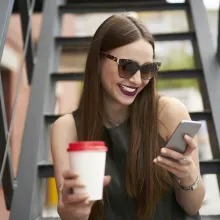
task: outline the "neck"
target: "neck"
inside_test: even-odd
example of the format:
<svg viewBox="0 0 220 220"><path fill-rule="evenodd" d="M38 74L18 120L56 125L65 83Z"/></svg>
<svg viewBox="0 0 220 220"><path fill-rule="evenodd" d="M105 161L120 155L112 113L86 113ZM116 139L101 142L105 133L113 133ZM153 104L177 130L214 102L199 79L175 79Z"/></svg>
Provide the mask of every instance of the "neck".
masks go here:
<svg viewBox="0 0 220 220"><path fill-rule="evenodd" d="M114 125L118 125L122 123L127 119L129 115L128 106L125 106L118 103L106 101L104 102L105 118L104 120L109 124Z"/></svg>

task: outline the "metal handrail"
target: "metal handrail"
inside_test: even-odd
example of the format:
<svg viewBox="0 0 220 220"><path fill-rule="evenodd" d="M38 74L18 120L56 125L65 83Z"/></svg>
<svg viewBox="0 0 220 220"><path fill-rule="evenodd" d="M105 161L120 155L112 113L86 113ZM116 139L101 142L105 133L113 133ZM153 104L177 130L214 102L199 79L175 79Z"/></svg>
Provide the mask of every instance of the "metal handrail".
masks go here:
<svg viewBox="0 0 220 220"><path fill-rule="evenodd" d="M10 207L12 197L13 193L13 175L11 163L11 158L9 152L6 153L6 146L8 135L8 129L6 117L6 113L4 101L3 91L3 87L1 78L1 74L0 77L0 165L1 171L2 169L1 175L3 178L0 177L0 184L2 184L3 188L6 205L7 209L11 208ZM2 57L2 56L6 39L7 32L11 14L14 3L14 0L2 0L0 3L0 62Z"/></svg>
<svg viewBox="0 0 220 220"><path fill-rule="evenodd" d="M34 45L32 39L32 34L30 22L29 22L33 12L34 7L33 9L31 6L28 0L18 0L18 5L20 14L21 24L22 30L23 42L26 42L27 41L27 37L30 37L29 38L28 43L26 55L26 68L28 83L31 84L33 71L35 60L35 56ZM35 2L33 5L33 0L32 0L31 5L32 3L33 7L35 6ZM27 29L29 28L30 30ZM27 36L27 35L28 32L28 36Z"/></svg>
<svg viewBox="0 0 220 220"><path fill-rule="evenodd" d="M39 160L48 160L49 136L49 130L44 119L44 112L46 111L53 112L55 105L55 90L54 83L52 86L50 75L49 73L57 71L59 64L59 50L54 40L55 36L59 35L61 31L61 18L58 11L59 4L64 2L64 0L47 0L44 4L42 16L42 23L37 53L37 61L35 65L30 96L22 145L17 175L17 186L15 188L10 215L10 220L25 219L37 219L42 213L44 201L45 180L40 179L38 176L38 164Z"/></svg>
<svg viewBox="0 0 220 220"><path fill-rule="evenodd" d="M19 75L17 84L15 98L12 109L12 114L10 124L8 129L5 114L5 108L3 94L2 83L0 79L0 88L1 100L0 111L1 109L0 116L0 126L4 132L1 132L2 140L1 150L0 165L0 180L3 184L3 188L6 202L7 209L10 209L11 204L13 195L14 187L14 180L12 168L11 164L10 147L10 142L12 130L14 122L14 117L18 99L18 94L20 89L21 83L21 78L26 55L27 55L30 37L31 27L31 19L29 18L27 25L27 29L26 36L24 39L24 49L23 58L20 67ZM1 52L1 56L3 51L9 22L11 16L14 3L14 0L9 1L7 0L2 1L0 7L5 17L3 25L0 26L0 33L2 33L1 46L0 44ZM29 16L31 16L35 4L35 0L33 0L30 8L29 9ZM24 0L19 0L22 1Z"/></svg>

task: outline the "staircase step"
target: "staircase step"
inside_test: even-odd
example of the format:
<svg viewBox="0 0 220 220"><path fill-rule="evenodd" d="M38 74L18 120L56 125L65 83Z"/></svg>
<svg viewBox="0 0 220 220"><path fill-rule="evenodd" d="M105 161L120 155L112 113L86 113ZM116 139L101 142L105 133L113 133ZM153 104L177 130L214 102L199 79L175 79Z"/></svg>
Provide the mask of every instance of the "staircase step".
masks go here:
<svg viewBox="0 0 220 220"><path fill-rule="evenodd" d="M56 37L55 40L57 45L59 45L63 47L71 47L72 51L73 49L77 51L77 50L81 51L84 50L88 50L91 40L92 42L92 37Z"/></svg>
<svg viewBox="0 0 220 220"><path fill-rule="evenodd" d="M215 160L200 161L200 169L202 174L220 174L220 159L213 159ZM52 164L48 162L40 162L38 166L38 173L39 177L44 178L54 177L54 171L53 164Z"/></svg>
<svg viewBox="0 0 220 220"><path fill-rule="evenodd" d="M190 70L185 69L183 70L176 70L160 71L158 73L158 80L163 79L184 79L195 78L199 79L203 77L203 71L200 69L188 69Z"/></svg>
<svg viewBox="0 0 220 220"><path fill-rule="evenodd" d="M58 217L42 217L41 220L62 220ZM202 218L202 220L203 220L203 219Z"/></svg>
<svg viewBox="0 0 220 220"><path fill-rule="evenodd" d="M219 220L220 219L220 215L201 215L201 220ZM42 218L40 219L42 220L62 220L58 217L44 217Z"/></svg>
<svg viewBox="0 0 220 220"><path fill-rule="evenodd" d="M190 112L190 115L192 119L193 120L197 121L202 120L212 120L212 115L210 110L207 110L203 112ZM46 113L44 116L47 123L51 124L55 122L58 118L62 116L63 115L55 115Z"/></svg>
<svg viewBox="0 0 220 220"><path fill-rule="evenodd" d="M178 70L160 71L158 74L159 80L162 79L174 79L179 78L177 79L190 78L199 78L203 77L203 71L199 69L196 69L192 70ZM72 72L67 72L65 73L53 73L52 72L51 77L54 82L59 81L81 81L84 79L83 75L85 74L81 72L76 73Z"/></svg>
<svg viewBox="0 0 220 220"><path fill-rule="evenodd" d="M44 178L54 177L54 171L53 164L49 163L50 162L42 161L44 162L40 162L38 166L38 173L39 177Z"/></svg>
<svg viewBox="0 0 220 220"><path fill-rule="evenodd" d="M71 72L67 73L53 73L51 74L51 78L53 82L62 81L83 81L84 77L83 78L84 74L85 73L80 72L82 73L76 73Z"/></svg>
<svg viewBox="0 0 220 220"><path fill-rule="evenodd" d="M202 215L201 218L201 220L219 220L220 219L220 215L209 215L205 216L207 215ZM60 220L60 218L58 217L46 217L42 218L42 220Z"/></svg>
<svg viewBox="0 0 220 220"><path fill-rule="evenodd" d="M214 215L204 216L205 215L201 216L201 220L219 220L220 219L220 215Z"/></svg>
<svg viewBox="0 0 220 220"><path fill-rule="evenodd" d="M220 215L214 215L206 216L202 215L201 218L201 220L219 220L220 219ZM60 220L60 218L58 217L45 217L47 218L42 218L42 220Z"/></svg>
<svg viewBox="0 0 220 220"><path fill-rule="evenodd" d="M71 47L68 49L79 51L88 50L89 46L92 41L92 37L60 37L60 36L55 39L57 45L64 47ZM157 41L175 41L190 40L194 40L195 38L195 34L192 30L191 32L169 33L159 34L154 34L153 36L156 42Z"/></svg>
<svg viewBox="0 0 220 220"><path fill-rule="evenodd" d="M111 1L95 2L86 2L79 1L75 3L70 3L65 5L61 5L59 9L62 14L67 13L84 13L105 12L109 12L140 11L157 11L184 10L188 8L188 4L186 3L173 3L171 4L161 0L162 1L157 1L153 0L149 1L138 1L132 0L134 1L128 1L124 2L120 1L117 1L117 5L116 3Z"/></svg>
<svg viewBox="0 0 220 220"><path fill-rule="evenodd" d="M199 112L191 112L189 113L192 119L192 120L196 121L205 120L207 121L212 120L212 114L210 110L205 110L207 111Z"/></svg>

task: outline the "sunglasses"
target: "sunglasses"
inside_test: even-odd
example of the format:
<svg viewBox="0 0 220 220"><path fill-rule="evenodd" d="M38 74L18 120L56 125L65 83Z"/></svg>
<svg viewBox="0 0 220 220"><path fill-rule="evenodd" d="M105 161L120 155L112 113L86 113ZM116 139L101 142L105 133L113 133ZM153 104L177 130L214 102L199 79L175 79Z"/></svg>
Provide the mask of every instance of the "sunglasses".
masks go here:
<svg viewBox="0 0 220 220"><path fill-rule="evenodd" d="M150 62L148 62L142 65L140 65L136 62L132 60L126 59L119 59L105 52L101 52L102 55L111 60L116 62L118 65L118 67L119 77L128 79L135 75L138 70L140 70L142 80L149 80L154 77L157 73L161 65L161 62L155 60Z"/></svg>

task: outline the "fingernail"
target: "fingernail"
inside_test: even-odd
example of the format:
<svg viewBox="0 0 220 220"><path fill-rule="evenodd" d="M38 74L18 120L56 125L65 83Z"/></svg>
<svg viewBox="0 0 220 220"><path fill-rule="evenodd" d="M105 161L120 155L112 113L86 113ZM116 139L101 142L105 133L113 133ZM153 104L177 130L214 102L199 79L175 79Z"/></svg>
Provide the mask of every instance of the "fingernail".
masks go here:
<svg viewBox="0 0 220 220"><path fill-rule="evenodd" d="M162 148L161 151L162 153L166 153L167 152L166 149Z"/></svg>
<svg viewBox="0 0 220 220"><path fill-rule="evenodd" d="M107 176L108 181L112 180L111 179L111 176Z"/></svg>
<svg viewBox="0 0 220 220"><path fill-rule="evenodd" d="M156 159L158 159L158 161L162 161L162 158L160 156Z"/></svg>
<svg viewBox="0 0 220 220"><path fill-rule="evenodd" d="M86 200L85 203L87 206L89 204L89 200Z"/></svg>
<svg viewBox="0 0 220 220"><path fill-rule="evenodd" d="M185 138L187 139L191 138L187 135L185 135Z"/></svg>
<svg viewBox="0 0 220 220"><path fill-rule="evenodd" d="M72 175L78 177L79 177L79 173L75 172L72 172Z"/></svg>
<svg viewBox="0 0 220 220"><path fill-rule="evenodd" d="M157 163L157 159L154 159L153 162L156 163Z"/></svg>
<svg viewBox="0 0 220 220"><path fill-rule="evenodd" d="M104 185L107 184L109 184L111 180L111 176L105 176L104 179Z"/></svg>

